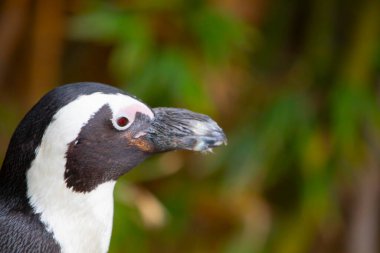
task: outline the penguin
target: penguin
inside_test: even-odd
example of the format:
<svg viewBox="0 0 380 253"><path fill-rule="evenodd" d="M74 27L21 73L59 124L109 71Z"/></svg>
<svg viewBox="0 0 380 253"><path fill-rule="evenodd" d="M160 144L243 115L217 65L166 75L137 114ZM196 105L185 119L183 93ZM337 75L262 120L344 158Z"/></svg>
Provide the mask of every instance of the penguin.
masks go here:
<svg viewBox="0 0 380 253"><path fill-rule="evenodd" d="M173 150L187 150L207 152L213 148L226 144L226 137L222 129L210 117L184 109L159 107L151 108L135 97L119 89L105 84L85 82L60 86L47 93L25 116L17 127L11 138L0 172L0 253L37 252L53 252L76 253L83 252L100 253L108 251L112 228L113 216L113 190L117 179L152 155Z"/></svg>

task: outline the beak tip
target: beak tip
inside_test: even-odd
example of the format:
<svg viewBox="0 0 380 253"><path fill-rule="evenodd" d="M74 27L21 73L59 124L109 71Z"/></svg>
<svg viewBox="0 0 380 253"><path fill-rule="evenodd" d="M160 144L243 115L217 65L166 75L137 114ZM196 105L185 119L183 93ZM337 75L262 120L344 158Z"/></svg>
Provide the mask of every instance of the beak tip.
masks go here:
<svg viewBox="0 0 380 253"><path fill-rule="evenodd" d="M223 145L227 145L227 139L224 133L221 129L218 129L218 131L213 131L210 133L205 135L194 137L197 139L194 145L191 149L194 151L198 151L205 152L205 153L212 152L212 148L218 147Z"/></svg>

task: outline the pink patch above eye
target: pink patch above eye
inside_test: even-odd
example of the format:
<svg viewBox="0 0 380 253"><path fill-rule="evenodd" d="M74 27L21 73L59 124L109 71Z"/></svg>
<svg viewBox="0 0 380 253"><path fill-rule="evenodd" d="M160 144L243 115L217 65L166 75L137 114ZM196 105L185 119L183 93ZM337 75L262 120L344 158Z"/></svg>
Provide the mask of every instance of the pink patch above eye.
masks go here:
<svg viewBox="0 0 380 253"><path fill-rule="evenodd" d="M129 120L125 117L120 117L117 119L117 123L119 127L125 127L129 122Z"/></svg>

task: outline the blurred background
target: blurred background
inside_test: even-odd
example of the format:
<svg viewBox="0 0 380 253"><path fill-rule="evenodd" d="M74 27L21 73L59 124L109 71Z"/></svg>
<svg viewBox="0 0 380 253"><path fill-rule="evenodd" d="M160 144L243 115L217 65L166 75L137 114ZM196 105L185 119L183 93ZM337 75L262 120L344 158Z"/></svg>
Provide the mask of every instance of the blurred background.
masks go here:
<svg viewBox="0 0 380 253"><path fill-rule="evenodd" d="M183 107L212 116L226 130L230 145L217 149L210 155L187 152L166 153L150 159L122 178L117 185L115 193L115 216L110 252L198 253L215 252L231 253L278 252L290 253L321 252L380 253L379 239L380 149L380 1L326 0L195 0L191 1L169 0L1 0L0 6L0 157L3 157L12 132L24 114L45 92L61 84L82 81L95 81L115 85L136 95L151 106L166 106Z"/></svg>

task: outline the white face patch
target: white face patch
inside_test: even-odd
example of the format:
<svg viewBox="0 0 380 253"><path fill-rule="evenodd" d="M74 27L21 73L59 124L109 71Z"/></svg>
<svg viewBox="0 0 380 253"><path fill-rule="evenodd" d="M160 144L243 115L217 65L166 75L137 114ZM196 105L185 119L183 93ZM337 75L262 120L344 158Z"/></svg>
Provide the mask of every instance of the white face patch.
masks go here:
<svg viewBox="0 0 380 253"><path fill-rule="evenodd" d="M113 116L112 123L115 128L120 131L125 130L134 122L136 114L136 112L141 112L147 115L148 115L152 120L154 116L152 111L148 108L148 111L144 104L130 104L132 105L122 107L118 110L117 111L113 111ZM127 124L120 124L119 120L121 119L126 119Z"/></svg>
<svg viewBox="0 0 380 253"><path fill-rule="evenodd" d="M121 112L128 116L130 121L133 122L135 113L140 111L153 119L154 115L148 107L134 98L121 94L109 94L95 93L90 95L81 96L58 111L53 118L52 122L47 128L42 139L41 144L35 151L36 157L27 173L27 193L34 212L40 214L41 220L53 234L64 252L107 252L112 229L113 207L113 192L115 181L107 182L100 185L92 191L87 193L80 193L66 187L64 176L66 160L65 156L69 143L75 140L82 128L89 120L103 105L108 104L113 112L114 117Z"/></svg>

